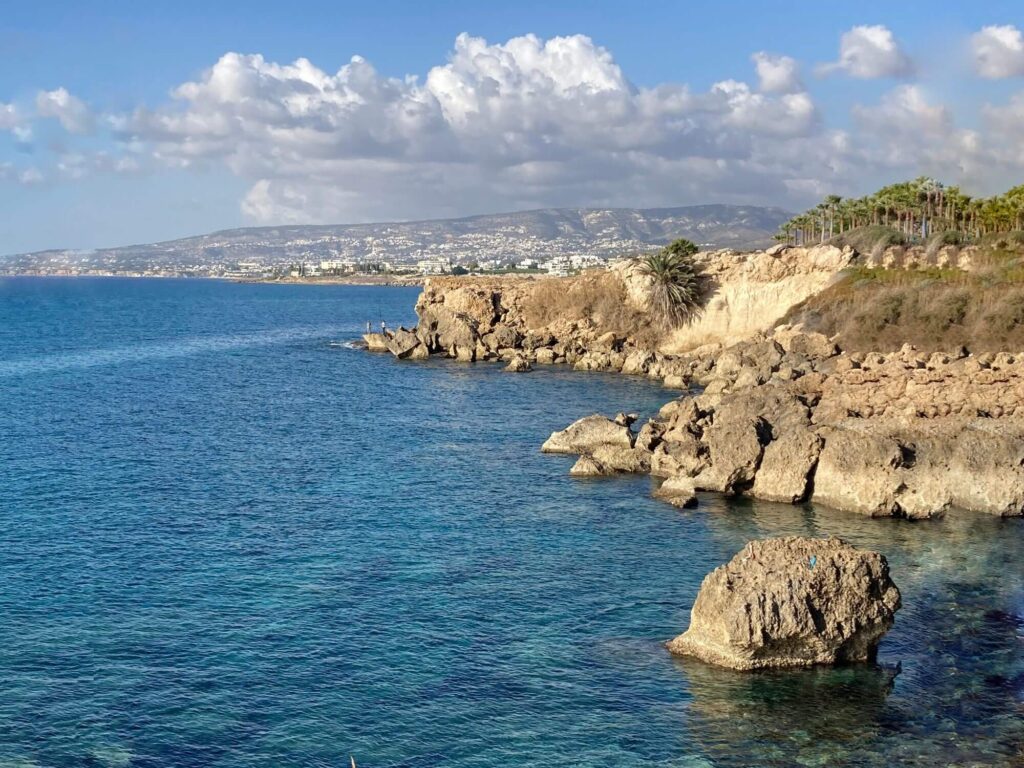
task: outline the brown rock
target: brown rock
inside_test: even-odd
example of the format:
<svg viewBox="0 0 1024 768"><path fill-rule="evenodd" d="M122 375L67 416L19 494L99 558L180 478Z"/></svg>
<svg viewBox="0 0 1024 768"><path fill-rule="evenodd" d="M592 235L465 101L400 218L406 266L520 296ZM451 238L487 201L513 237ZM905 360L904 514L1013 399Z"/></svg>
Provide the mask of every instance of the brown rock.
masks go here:
<svg viewBox="0 0 1024 768"><path fill-rule="evenodd" d="M692 478L683 476L676 476L666 479L654 492L655 497L682 508L696 507L698 501Z"/></svg>
<svg viewBox="0 0 1024 768"><path fill-rule="evenodd" d="M814 478L814 488L812 500L841 510L855 512L875 517L892 516L898 511L897 495L903 484L897 469L903 465L903 454L900 444L893 438L862 428L850 420L839 425L822 429L820 433L824 439Z"/></svg>
<svg viewBox="0 0 1024 768"><path fill-rule="evenodd" d="M891 627L901 602L899 591L890 578L887 561L878 553L857 549L837 538L821 539L790 537L751 542L727 564L719 567L704 579L692 610L689 629L667 645L673 653L693 656L717 665L743 670L873 661L880 639Z"/></svg>
<svg viewBox="0 0 1024 768"><path fill-rule="evenodd" d="M519 373L524 372L528 372L532 370L532 366L525 356L516 354L504 369L507 372Z"/></svg>
<svg viewBox="0 0 1024 768"><path fill-rule="evenodd" d="M634 436L628 426L620 425L598 413L578 420L564 430L554 432L543 445L541 451L548 453L590 453L600 445L611 445L631 449L634 444Z"/></svg>
<svg viewBox="0 0 1024 768"><path fill-rule="evenodd" d="M386 345L388 350L397 358L402 359L410 357L415 349L423 346L415 333L404 328L400 327L386 338Z"/></svg>
<svg viewBox="0 0 1024 768"><path fill-rule="evenodd" d="M818 460L821 444L820 438L808 428L784 431L766 447L751 490L751 495L757 498L775 502L794 503L802 501L806 498L809 478Z"/></svg>
<svg viewBox="0 0 1024 768"><path fill-rule="evenodd" d="M576 477L597 477L612 474L602 465L594 459L588 456L580 456L570 470L570 475Z"/></svg>

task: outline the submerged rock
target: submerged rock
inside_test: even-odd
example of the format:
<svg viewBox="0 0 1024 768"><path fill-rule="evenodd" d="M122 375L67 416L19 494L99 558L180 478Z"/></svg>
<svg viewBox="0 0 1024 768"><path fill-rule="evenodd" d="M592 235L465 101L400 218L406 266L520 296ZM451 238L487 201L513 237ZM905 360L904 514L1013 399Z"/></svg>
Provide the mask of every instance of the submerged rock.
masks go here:
<svg viewBox="0 0 1024 768"><path fill-rule="evenodd" d="M751 542L726 565L721 566L705 577L692 610L689 630L667 643L670 652L696 657L713 664L740 670L809 666L874 660L880 638L890 629L901 602L899 590L890 578L887 560L879 553L857 549L838 538L821 539L788 537Z"/></svg>

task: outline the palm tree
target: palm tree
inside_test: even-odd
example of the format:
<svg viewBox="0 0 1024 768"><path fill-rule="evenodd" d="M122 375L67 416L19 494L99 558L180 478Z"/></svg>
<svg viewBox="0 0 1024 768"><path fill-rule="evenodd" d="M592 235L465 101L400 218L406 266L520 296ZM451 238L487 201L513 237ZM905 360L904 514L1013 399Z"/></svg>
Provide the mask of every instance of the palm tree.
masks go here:
<svg viewBox="0 0 1024 768"><path fill-rule="evenodd" d="M667 328L677 327L690 320L700 308L701 291L698 272L692 256L699 250L694 243L680 238L659 251L644 256L640 262L640 270L652 280L650 300L652 310L658 322Z"/></svg>

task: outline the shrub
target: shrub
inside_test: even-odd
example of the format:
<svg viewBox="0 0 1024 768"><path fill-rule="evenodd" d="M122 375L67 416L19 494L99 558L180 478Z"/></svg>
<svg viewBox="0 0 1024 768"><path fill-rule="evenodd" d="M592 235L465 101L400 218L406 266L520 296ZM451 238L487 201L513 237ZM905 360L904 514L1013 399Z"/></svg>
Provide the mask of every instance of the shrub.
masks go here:
<svg viewBox="0 0 1024 768"><path fill-rule="evenodd" d="M659 251L642 257L640 264L641 271L652 280L650 304L656 322L667 328L677 327L691 319L700 307L701 292L698 272L692 257L697 251L697 246L688 240L679 239Z"/></svg>
<svg viewBox="0 0 1024 768"><path fill-rule="evenodd" d="M884 225L867 225L852 229L840 235L834 237L828 242L841 248L849 246L861 254L879 257L886 248L896 245L905 245L906 237L898 231Z"/></svg>
<svg viewBox="0 0 1024 768"><path fill-rule="evenodd" d="M850 270L840 281L791 310L783 321L802 322L808 328L839 337L841 346L852 351L893 350L908 342L925 351L946 350L963 344L973 351L994 351L1024 348L1024 278L1013 280L1015 273L1004 270L983 274L974 274L951 269L930 268L917 270L856 268Z"/></svg>

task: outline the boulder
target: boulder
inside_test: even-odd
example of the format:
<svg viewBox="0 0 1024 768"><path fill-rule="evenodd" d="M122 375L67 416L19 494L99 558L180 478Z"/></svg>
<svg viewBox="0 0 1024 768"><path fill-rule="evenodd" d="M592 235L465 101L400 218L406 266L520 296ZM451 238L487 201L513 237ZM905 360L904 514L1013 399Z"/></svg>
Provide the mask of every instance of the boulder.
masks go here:
<svg viewBox="0 0 1024 768"><path fill-rule="evenodd" d="M615 422L598 413L578 420L564 430L553 432L540 450L547 453L560 453L591 454L598 446L609 445L632 449L634 442L634 435L629 427Z"/></svg>
<svg viewBox="0 0 1024 768"><path fill-rule="evenodd" d="M507 372L519 373L524 372L528 372L532 370L532 366L525 356L516 354L504 369Z"/></svg>
<svg viewBox="0 0 1024 768"><path fill-rule="evenodd" d="M520 342L520 337L518 333L508 325L498 323L490 333L486 334L482 337L482 341L486 348L492 352L496 352L500 349L507 348L514 348L518 346Z"/></svg>
<svg viewBox="0 0 1024 768"><path fill-rule="evenodd" d="M367 333L362 336L367 346L367 350L373 352L389 352L387 343L388 339L383 333Z"/></svg>
<svg viewBox="0 0 1024 768"><path fill-rule="evenodd" d="M404 328L400 327L387 337L386 344L388 350L396 357L400 359L404 359L410 357L417 348L423 346L415 333Z"/></svg>
<svg viewBox="0 0 1024 768"><path fill-rule="evenodd" d="M555 363L556 356L554 350L548 347L542 347L535 350L536 363L543 365L549 365Z"/></svg>
<svg viewBox="0 0 1024 768"><path fill-rule="evenodd" d="M770 427L761 415L762 405L759 398L746 398L746 391L738 395L730 395L716 409L713 422L704 432L702 439L707 448L709 466L700 473L696 480L696 485L699 489L727 493L734 493L745 489L754 479L762 457L764 446L770 439Z"/></svg>
<svg viewBox="0 0 1024 768"><path fill-rule="evenodd" d="M788 354L797 355L802 355L810 359L819 359L831 357L839 352L835 343L823 334L816 332L804 332L794 329L777 329L774 335L775 339Z"/></svg>
<svg viewBox="0 0 1024 768"><path fill-rule="evenodd" d="M425 360L429 358L430 354L426 346L419 342L409 353L406 358L410 360Z"/></svg>
<svg viewBox="0 0 1024 768"><path fill-rule="evenodd" d="M589 456L581 456L571 468L569 474L574 477L596 477L613 474L597 461Z"/></svg>
<svg viewBox="0 0 1024 768"><path fill-rule="evenodd" d="M675 476L667 479L660 485L654 493L655 497L682 508L696 507L697 503L697 497L692 478L684 476Z"/></svg>
<svg viewBox="0 0 1024 768"><path fill-rule="evenodd" d="M887 560L879 553L857 549L841 540L788 537L751 542L727 564L705 577L693 607L688 631L667 643L671 652L696 657L710 663L739 670L795 667L873 661L881 638L891 627L901 603L900 592L890 577Z"/></svg>
<svg viewBox="0 0 1024 768"><path fill-rule="evenodd" d="M637 375L645 375L649 372L650 367L655 361L655 357L652 353L642 350L635 350L627 354L621 370L622 374Z"/></svg>
<svg viewBox="0 0 1024 768"><path fill-rule="evenodd" d="M649 456L646 452L617 445L604 444L594 447L589 455L594 460L607 469L616 472L635 473L650 471Z"/></svg>
<svg viewBox="0 0 1024 768"><path fill-rule="evenodd" d="M670 477L680 475L691 477L699 475L708 465L706 450L697 437L689 433L677 433L672 441L666 440L655 447L652 452L650 459L651 474L658 477Z"/></svg>
<svg viewBox="0 0 1024 768"><path fill-rule="evenodd" d="M479 338L477 321L470 315L454 311L442 305L430 304L423 307L417 307L420 320L417 330L417 334L421 342L431 351L443 352L454 358L469 361L475 360L477 343Z"/></svg>
<svg viewBox="0 0 1024 768"><path fill-rule="evenodd" d="M803 501L807 495L809 478L818 460L821 444L820 437L809 429L798 429L786 430L766 446L750 494L756 498L770 501L792 503Z"/></svg>
<svg viewBox="0 0 1024 768"><path fill-rule="evenodd" d="M629 427L637 421L640 415L636 413L618 412L613 420L615 423Z"/></svg>

